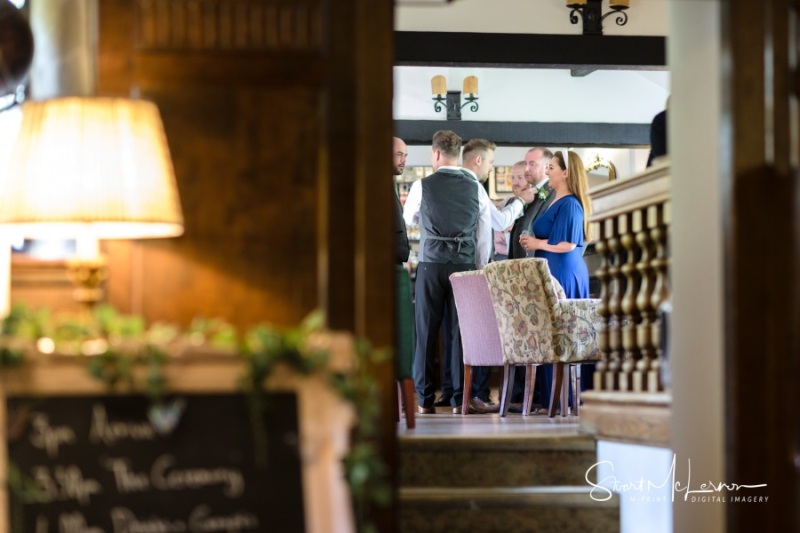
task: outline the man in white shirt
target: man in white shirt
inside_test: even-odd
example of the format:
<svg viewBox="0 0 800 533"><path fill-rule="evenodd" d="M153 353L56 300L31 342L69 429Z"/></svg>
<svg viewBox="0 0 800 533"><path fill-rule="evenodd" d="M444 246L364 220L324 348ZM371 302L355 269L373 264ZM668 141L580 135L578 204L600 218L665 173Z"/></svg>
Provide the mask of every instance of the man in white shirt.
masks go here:
<svg viewBox="0 0 800 533"><path fill-rule="evenodd" d="M462 169L481 183L486 182L494 165L496 145L484 139L472 139L464 146L462 160ZM472 379L469 395L469 412L486 413L499 412L499 404L492 402L490 397L489 382L491 367L483 367L477 366L471 368ZM525 202L515 197L504 209L508 214L499 211L489 199L484 189L480 187L482 195L491 207L482 211L483 216L487 210L492 221L491 227L498 231L510 227L506 225L498 229L496 224L505 224L510 213L516 218L517 214L516 210L520 207L525 207ZM491 230L485 222L479 227L479 231L487 231L493 236Z"/></svg>
<svg viewBox="0 0 800 533"><path fill-rule="evenodd" d="M443 364L443 391L452 389L450 404L455 411L460 409L463 392L463 363L457 319L448 275L458 271L480 269L488 263L492 254L492 228L506 229L521 214L525 204L524 200L517 199L500 211L496 208L478 179L486 180L493 164L495 144L482 141L484 147L473 170L462 170L457 165L461 140L454 132L440 131L435 134L432 150L432 163L437 172L413 184L404 205L404 219L408 225L420 225L420 251L416 283L416 303L417 347L415 351L415 379L421 414L433 413L435 336L443 323L445 328L445 352ZM473 215L477 217L473 227L468 219ZM449 151L456 143L459 149L453 153ZM461 228L466 223L470 228ZM454 217L462 222L454 222Z"/></svg>
<svg viewBox="0 0 800 533"><path fill-rule="evenodd" d="M450 403L454 413L460 412L463 393L463 354L460 340L459 323L449 277L453 273L480 268L489 262L492 247L491 218L482 198L485 192L480 184L457 165L461 146L461 139L453 131L438 131L433 135L431 161L436 172L414 184L404 207L404 217L407 223L418 223L420 232L419 255L415 286L416 303L415 318L417 336L414 359L414 379L421 414L434 414L435 386L435 358L438 334L444 320L446 327L445 336L447 349L442 356L450 361L450 375L453 391Z"/></svg>

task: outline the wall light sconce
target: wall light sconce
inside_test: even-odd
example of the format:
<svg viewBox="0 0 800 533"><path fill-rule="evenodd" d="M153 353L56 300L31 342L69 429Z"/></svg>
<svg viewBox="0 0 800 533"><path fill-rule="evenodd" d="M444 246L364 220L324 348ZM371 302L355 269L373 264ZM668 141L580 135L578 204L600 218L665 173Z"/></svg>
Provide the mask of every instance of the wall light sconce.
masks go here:
<svg viewBox="0 0 800 533"><path fill-rule="evenodd" d="M475 76L467 76L463 81L463 90L465 102L462 105L461 100L462 91L448 91L446 88L446 78L440 74L432 78L431 82L434 105L434 110L441 113L444 103L447 110L447 120L461 120L461 109L465 106L470 105L470 111L477 112L479 108L478 101L478 78Z"/></svg>
<svg viewBox="0 0 800 533"><path fill-rule="evenodd" d="M570 16L570 23L577 24L579 20L578 15L580 13L583 23L583 35L603 35L603 30L602 21L607 17L611 15L616 15L616 25L623 26L628 22L628 17L626 11L629 7L629 0L609 0L609 5L610 11L603 15L602 12L602 0L567 0L566 6L571 9Z"/></svg>

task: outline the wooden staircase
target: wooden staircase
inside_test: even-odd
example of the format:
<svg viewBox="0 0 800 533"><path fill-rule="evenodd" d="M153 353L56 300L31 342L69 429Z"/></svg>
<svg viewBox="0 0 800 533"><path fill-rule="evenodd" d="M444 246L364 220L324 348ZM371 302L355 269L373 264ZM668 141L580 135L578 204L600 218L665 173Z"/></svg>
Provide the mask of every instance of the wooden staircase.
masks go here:
<svg viewBox="0 0 800 533"><path fill-rule="evenodd" d="M595 443L593 438L579 434L576 419L550 419L540 416L523 417L511 415L502 421L497 415L438 415L418 416L416 430L401 430L399 437L400 477L399 504L399 531L404 533L467 532L601 532L606 533L619 531L619 501L616 496L604 503L590 498L591 486L585 480L586 470L596 463Z"/></svg>

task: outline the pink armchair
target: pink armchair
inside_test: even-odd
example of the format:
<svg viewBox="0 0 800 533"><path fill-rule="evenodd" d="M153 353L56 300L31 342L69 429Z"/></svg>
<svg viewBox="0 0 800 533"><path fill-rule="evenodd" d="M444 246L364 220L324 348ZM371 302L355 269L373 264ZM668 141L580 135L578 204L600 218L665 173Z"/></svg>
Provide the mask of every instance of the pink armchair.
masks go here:
<svg viewBox="0 0 800 533"><path fill-rule="evenodd" d="M464 392L462 406L462 414L468 414L468 406L471 395L472 366L504 366L503 350L492 300L484 273L478 270L451 274L450 279L459 319L465 369L464 380ZM501 393L501 416L505 415L507 407L506 395ZM510 382L505 377L509 372L506 366L503 387L504 393Z"/></svg>

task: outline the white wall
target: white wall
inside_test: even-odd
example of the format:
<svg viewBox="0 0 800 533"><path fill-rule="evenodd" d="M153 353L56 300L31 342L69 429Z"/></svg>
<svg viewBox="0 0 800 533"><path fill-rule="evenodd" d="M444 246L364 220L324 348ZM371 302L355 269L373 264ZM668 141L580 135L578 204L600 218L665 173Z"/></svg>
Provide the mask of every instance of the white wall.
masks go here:
<svg viewBox="0 0 800 533"><path fill-rule="evenodd" d="M463 79L471 74L477 76L479 81L479 111L471 112L469 106L462 108L462 120L476 121L545 122L649 123L656 114L664 109L669 92L670 74L666 71L640 71L600 70L583 77L571 77L569 70L555 69L509 69L430 67L394 67L394 119L421 120L446 120L446 111L436 112L433 105L431 89L431 78L436 75L445 75L449 90L462 90Z"/></svg>
<svg viewBox="0 0 800 533"><path fill-rule="evenodd" d="M581 34L581 22L573 26L569 20L570 10L566 8L564 0L457 0L451 3L419 7L407 6L400 0L396 10L395 29L401 31L440 31L494 33ZM628 23L624 26L617 26L610 15L604 22L604 35L667 35L667 7L670 0L631 0L628 12ZM607 9L608 3L604 1L604 13Z"/></svg>
<svg viewBox="0 0 800 533"><path fill-rule="evenodd" d="M649 149L628 149L581 147L569 148L579 154L586 165L594 160L596 155L614 164L617 172L617 179L624 179L644 170L649 152ZM530 147L512 147L502 146L497 148L495 155L495 166L510 166L524 159L524 155ZM430 160L431 150L430 146L408 146L407 167L431 166ZM567 147L548 146L553 151L560 150L566 153ZM494 190L490 183L489 191Z"/></svg>
<svg viewBox="0 0 800 533"><path fill-rule="evenodd" d="M722 188L720 140L722 136L721 123L721 55L720 0L696 0L691 2L675 2L670 4L670 36L668 53L673 86L669 115L669 147L672 163L672 196L671 275L673 302L673 328L670 332L673 404L672 445L678 461L678 479L686 481L690 459L692 488L705 481L737 483L757 482L753 480L724 479L724 439L723 294L723 239L721 194ZM674 532L697 531L712 533L725 532L725 504L685 502L677 497L674 506Z"/></svg>

